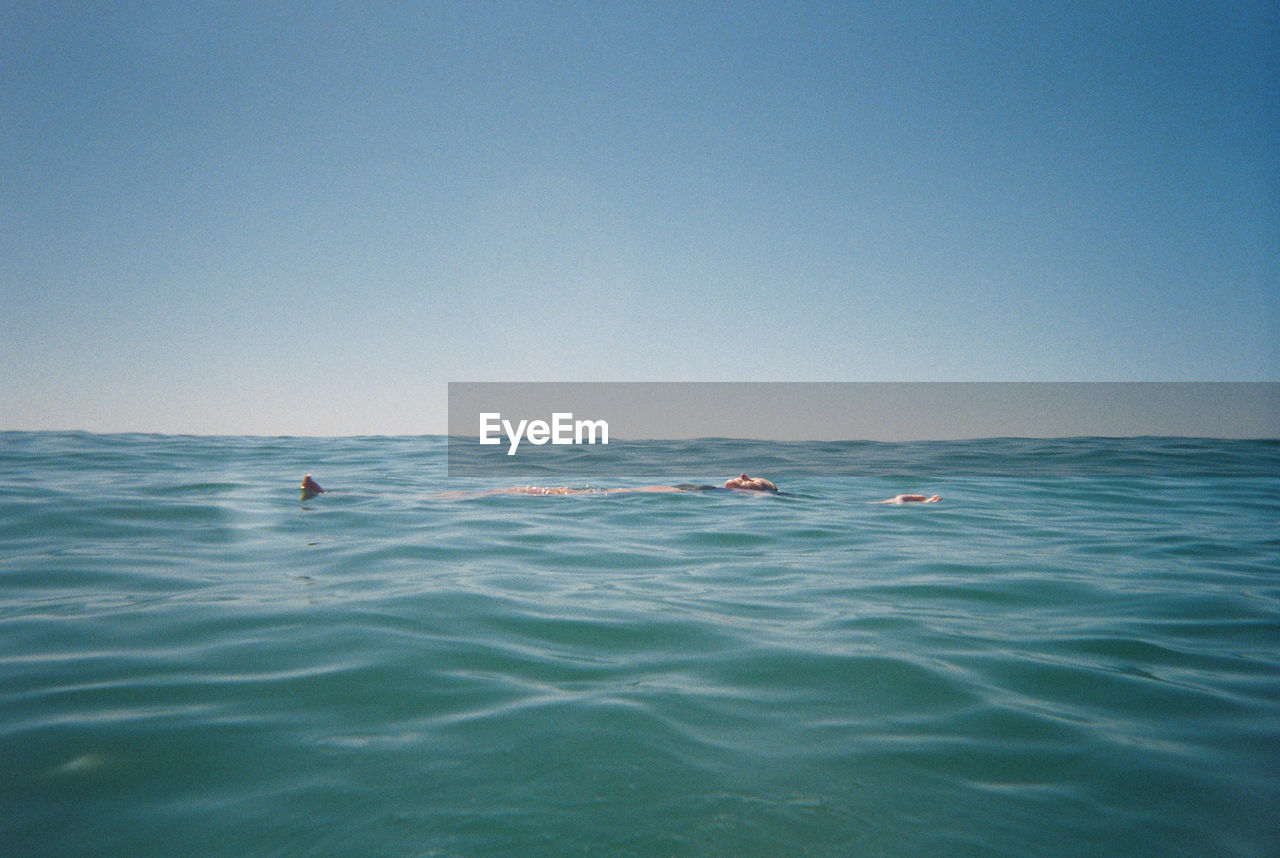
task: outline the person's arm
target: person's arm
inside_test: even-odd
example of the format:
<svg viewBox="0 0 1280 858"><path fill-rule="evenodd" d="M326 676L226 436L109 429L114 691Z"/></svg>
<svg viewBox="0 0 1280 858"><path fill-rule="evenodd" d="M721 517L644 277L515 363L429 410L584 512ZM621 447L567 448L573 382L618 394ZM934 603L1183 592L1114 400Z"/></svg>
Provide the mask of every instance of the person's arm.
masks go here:
<svg viewBox="0 0 1280 858"><path fill-rule="evenodd" d="M938 495L929 496L916 494L902 494L886 500L872 502L872 503L889 504L899 504L916 502L925 503L936 503L943 499Z"/></svg>

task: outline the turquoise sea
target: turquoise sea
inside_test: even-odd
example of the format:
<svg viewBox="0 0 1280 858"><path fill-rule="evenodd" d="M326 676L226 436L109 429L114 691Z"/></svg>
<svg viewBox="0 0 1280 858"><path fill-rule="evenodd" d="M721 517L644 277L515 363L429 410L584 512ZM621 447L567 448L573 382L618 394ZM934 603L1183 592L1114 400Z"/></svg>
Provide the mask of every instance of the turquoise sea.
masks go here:
<svg viewBox="0 0 1280 858"><path fill-rule="evenodd" d="M721 481L742 471L776 480L783 496L730 493L439 497L439 492L502 488L502 474L449 478L443 437L315 439L1 433L0 446L0 856L493 856L637 855L642 856L1274 856L1280 853L1280 442L1164 438L793 444L712 440L636 443L554 484L614 486ZM917 490L945 497L936 505L878 506L867 502ZM297 486L305 472L333 491L303 503Z"/></svg>

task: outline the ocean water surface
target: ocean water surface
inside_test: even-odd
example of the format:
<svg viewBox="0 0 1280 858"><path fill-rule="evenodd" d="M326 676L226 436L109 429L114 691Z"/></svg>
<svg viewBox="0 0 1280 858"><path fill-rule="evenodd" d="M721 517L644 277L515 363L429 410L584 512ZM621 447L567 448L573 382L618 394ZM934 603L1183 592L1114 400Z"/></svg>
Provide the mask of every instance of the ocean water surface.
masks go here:
<svg viewBox="0 0 1280 858"><path fill-rule="evenodd" d="M1280 442L1165 438L966 441L922 444L779 444L718 440L640 443L554 483L581 487L718 482L741 471L774 479L786 494L440 495L509 486L497 475L448 476L445 438L226 438L66 433L1 433L0 462L0 855L762 855L1280 855ZM916 490L944 496L937 505L880 506L868 502ZM297 484L309 471L331 492L302 502Z"/></svg>

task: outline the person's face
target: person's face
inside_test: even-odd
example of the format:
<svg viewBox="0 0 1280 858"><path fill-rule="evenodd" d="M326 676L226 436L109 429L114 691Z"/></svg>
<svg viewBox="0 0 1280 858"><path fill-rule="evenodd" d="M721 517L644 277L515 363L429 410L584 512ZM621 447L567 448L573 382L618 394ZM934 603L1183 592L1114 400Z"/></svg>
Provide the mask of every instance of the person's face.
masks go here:
<svg viewBox="0 0 1280 858"><path fill-rule="evenodd" d="M750 478L744 473L738 477L728 480L725 484L725 488L757 491L764 491L777 492L778 490L775 484L768 480L760 478Z"/></svg>

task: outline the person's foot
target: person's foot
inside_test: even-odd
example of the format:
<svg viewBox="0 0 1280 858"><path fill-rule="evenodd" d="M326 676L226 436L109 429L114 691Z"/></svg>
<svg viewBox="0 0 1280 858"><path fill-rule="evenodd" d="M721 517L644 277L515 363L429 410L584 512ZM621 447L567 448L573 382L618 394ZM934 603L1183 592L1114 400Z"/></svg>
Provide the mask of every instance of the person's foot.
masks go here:
<svg viewBox="0 0 1280 858"><path fill-rule="evenodd" d="M305 475L301 485L302 497L305 500L313 497L326 491L321 486L312 479L310 474Z"/></svg>

